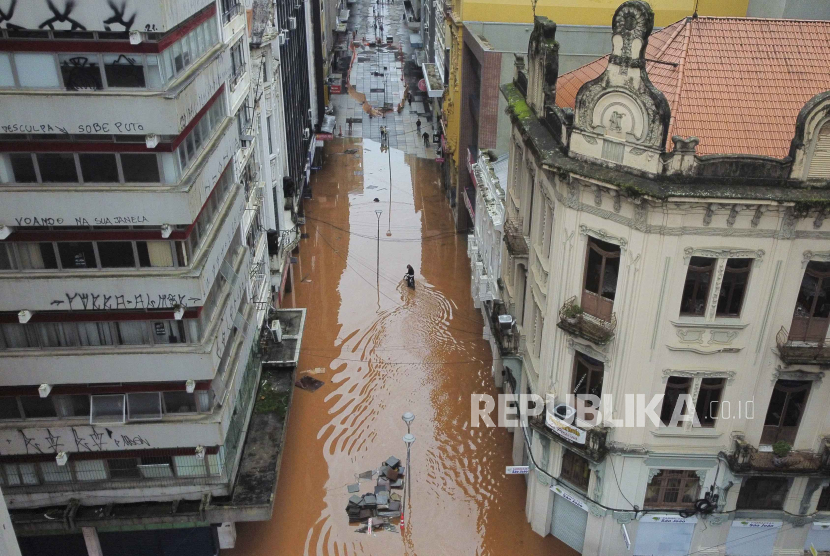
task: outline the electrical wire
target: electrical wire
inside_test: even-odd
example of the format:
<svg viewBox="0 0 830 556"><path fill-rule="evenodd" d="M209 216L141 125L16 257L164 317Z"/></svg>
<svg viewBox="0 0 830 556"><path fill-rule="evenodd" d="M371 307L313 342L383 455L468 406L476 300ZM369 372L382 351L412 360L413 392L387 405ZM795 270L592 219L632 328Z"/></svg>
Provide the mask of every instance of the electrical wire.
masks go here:
<svg viewBox="0 0 830 556"><path fill-rule="evenodd" d="M364 235L341 227L329 222L306 215L306 221L310 220L324 224L344 233L370 240L375 241L394 243L398 243L415 242L422 243L426 241L431 241L448 237L459 237L458 233L454 231L441 233L427 236L422 236L410 238L387 238L381 237L379 238L375 235Z"/></svg>
<svg viewBox="0 0 830 556"><path fill-rule="evenodd" d="M371 286L375 288L375 285L350 264L349 260L338 251L319 230L318 226L314 226L315 230L318 234L334 253L344 261L348 267L364 281ZM482 330L474 331L466 330L446 324L446 328L468 334L472 334L481 338ZM407 306L400 303L382 291L378 289L379 293L394 304L396 308L404 308ZM483 322L479 321L460 315L455 315L458 319L467 320L483 327ZM392 279L384 276L385 279L392 281ZM397 284L401 282L393 281Z"/></svg>
<svg viewBox="0 0 830 556"><path fill-rule="evenodd" d="M608 459L611 464L612 469L617 486L620 493L629 505L631 505L632 509L636 510L639 508L633 504L626 496L620 485L616 470L614 464L613 457Z"/></svg>

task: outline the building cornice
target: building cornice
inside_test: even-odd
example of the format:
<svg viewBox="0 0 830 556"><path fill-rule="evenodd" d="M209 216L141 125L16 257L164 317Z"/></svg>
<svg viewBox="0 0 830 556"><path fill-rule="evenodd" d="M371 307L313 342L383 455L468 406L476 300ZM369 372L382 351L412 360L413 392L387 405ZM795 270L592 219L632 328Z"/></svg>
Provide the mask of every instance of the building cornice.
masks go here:
<svg viewBox="0 0 830 556"><path fill-rule="evenodd" d="M528 105L524 96L512 82L501 86L501 91L508 104L507 111L514 126L518 128L525 142L533 152L539 166L554 174L565 173L614 185L619 188L630 197L648 197L661 200L672 198L712 198L734 200L752 200L800 203L810 207L830 204L830 188L808 187L806 183L797 180L751 179L744 177L716 178L695 176L663 175L645 176L604 165L599 162L569 157L560 150L560 145Z"/></svg>

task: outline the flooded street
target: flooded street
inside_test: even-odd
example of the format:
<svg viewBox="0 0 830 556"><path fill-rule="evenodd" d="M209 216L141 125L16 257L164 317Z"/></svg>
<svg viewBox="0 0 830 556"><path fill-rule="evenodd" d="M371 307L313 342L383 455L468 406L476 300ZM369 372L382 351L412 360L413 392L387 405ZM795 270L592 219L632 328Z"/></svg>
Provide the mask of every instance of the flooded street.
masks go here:
<svg viewBox="0 0 830 556"><path fill-rule="evenodd" d="M237 547L224 556L404 554L436 555L575 554L551 536L543 538L532 532L524 517L525 487L523 476L505 476L505 466L510 464L511 436L506 429L470 428L470 394L497 393L490 376L490 349L481 336L483 322L470 300L470 270L464 237L454 232L450 210L443 196L436 163L391 149L392 185L390 193L389 154L369 139L336 139L327 143L325 167L312 178L314 199L305 201L307 239L301 242L294 289L285 304L309 308L298 376L314 368L325 385L317 392L297 391L293 403L272 521L238 524ZM346 517L347 485L356 482L356 474L376 467L391 454L405 460L403 412L414 412L411 503L403 534L378 531L372 536L357 533ZM416 269L416 290L406 289L401 280L409 263ZM370 490L374 482L361 481L361 493ZM376 269L378 228L380 268Z"/></svg>

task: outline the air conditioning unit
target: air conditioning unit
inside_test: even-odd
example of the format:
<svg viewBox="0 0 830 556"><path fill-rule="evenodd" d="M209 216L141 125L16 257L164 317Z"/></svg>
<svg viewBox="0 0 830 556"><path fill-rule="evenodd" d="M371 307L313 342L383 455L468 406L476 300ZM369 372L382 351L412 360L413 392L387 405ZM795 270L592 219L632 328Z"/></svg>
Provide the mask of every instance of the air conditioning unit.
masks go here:
<svg viewBox="0 0 830 556"><path fill-rule="evenodd" d="M276 319L271 321L270 327L269 327L272 333L274 340L278 343L282 341L282 331L280 322Z"/></svg>
<svg viewBox="0 0 830 556"><path fill-rule="evenodd" d="M305 128L303 131L303 137L305 140L309 140L311 136L311 133L309 128Z"/></svg>
<svg viewBox="0 0 830 556"><path fill-rule="evenodd" d="M289 29L293 30L297 28L297 22L296 17L289 17Z"/></svg>
<svg viewBox="0 0 830 556"><path fill-rule="evenodd" d="M513 324L514 320L512 316L508 314L503 314L498 316L498 320L500 329L504 332L510 332Z"/></svg>
<svg viewBox="0 0 830 556"><path fill-rule="evenodd" d="M285 45L287 40L286 37L286 33L283 31L279 33L279 45Z"/></svg>
<svg viewBox="0 0 830 556"><path fill-rule="evenodd" d="M307 114L308 112L308 118L311 119L313 115L311 109L308 109Z"/></svg>
<svg viewBox="0 0 830 556"><path fill-rule="evenodd" d="M564 403L559 402L555 405L552 412L552 416L561 421L568 423L572 422L576 413L576 409Z"/></svg>

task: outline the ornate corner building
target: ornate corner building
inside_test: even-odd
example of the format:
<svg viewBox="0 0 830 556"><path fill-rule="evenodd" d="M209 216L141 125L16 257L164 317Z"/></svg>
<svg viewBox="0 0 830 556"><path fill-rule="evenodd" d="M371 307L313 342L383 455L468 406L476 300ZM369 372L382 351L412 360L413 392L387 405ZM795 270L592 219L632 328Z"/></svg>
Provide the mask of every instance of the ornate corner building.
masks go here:
<svg viewBox="0 0 830 556"><path fill-rule="evenodd" d="M830 205L830 116L830 54L824 46L830 30L828 22L689 17L653 33L653 12L646 2L631 0L620 5L612 19L612 50L607 57L557 77L556 25L537 16L524 65L517 65L513 82L501 86L512 124L508 179L505 186L501 273L490 337L500 356L493 374L513 393L534 393L554 401L556 413L529 417L529 427L514 429L514 464L531 466L526 513L535 531L556 536L583 554L663 554L801 554L812 545L819 551L830 549L830 424L826 410L830 397L823 379L830 357L827 341L830 317L830 233L825 218ZM600 419L564 420L574 410L593 408L602 412ZM599 406L572 397L579 394L598 396Z"/></svg>

